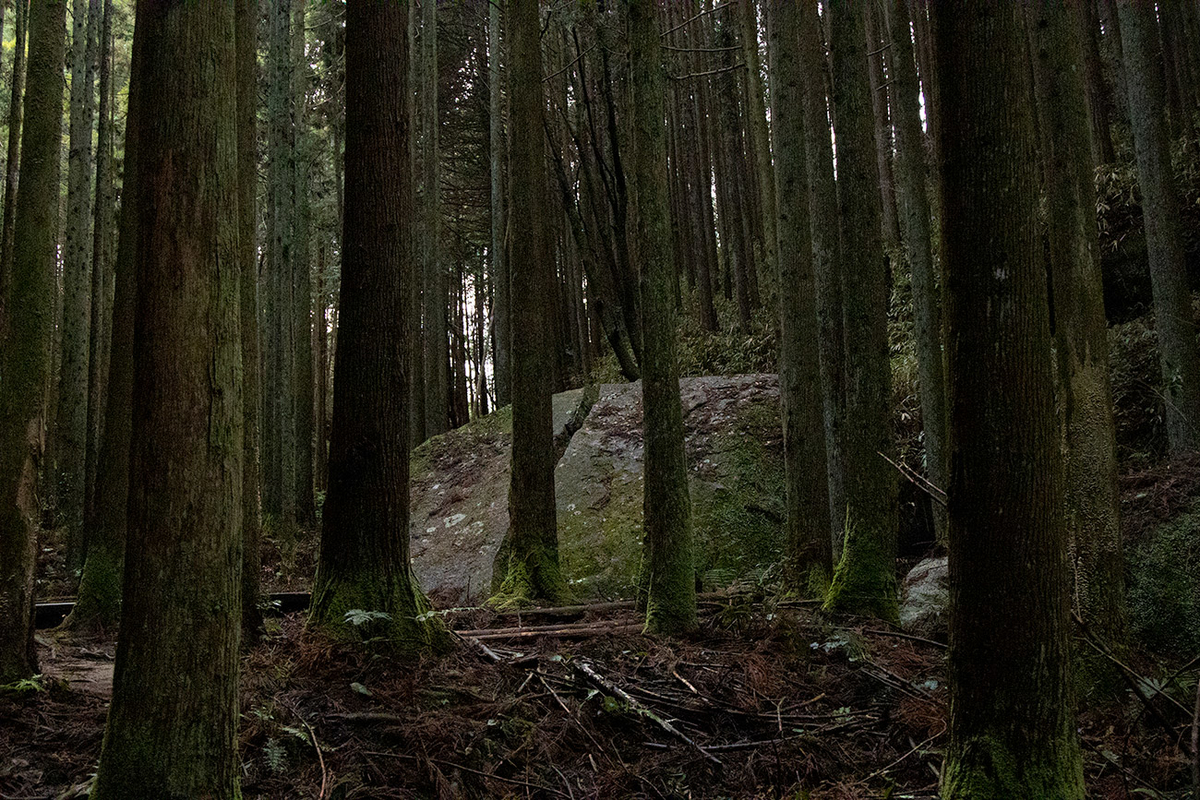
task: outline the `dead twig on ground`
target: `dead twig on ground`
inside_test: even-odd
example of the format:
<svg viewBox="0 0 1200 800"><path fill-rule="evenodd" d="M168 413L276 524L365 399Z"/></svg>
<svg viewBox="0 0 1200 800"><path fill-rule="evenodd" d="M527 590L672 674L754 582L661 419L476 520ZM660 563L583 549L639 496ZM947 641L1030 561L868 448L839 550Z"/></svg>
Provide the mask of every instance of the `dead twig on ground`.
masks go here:
<svg viewBox="0 0 1200 800"><path fill-rule="evenodd" d="M903 639L925 644L944 650L948 647L946 644L933 640L901 632L876 629L864 629L862 633Z"/></svg>
<svg viewBox="0 0 1200 800"><path fill-rule="evenodd" d="M602 676L589 664L585 661L577 661L574 666L598 687L622 700L640 714L654 721L667 732L689 745L697 751L707 760L719 767L723 768L723 763L685 734L680 731L667 721L635 699L626 691Z"/></svg>

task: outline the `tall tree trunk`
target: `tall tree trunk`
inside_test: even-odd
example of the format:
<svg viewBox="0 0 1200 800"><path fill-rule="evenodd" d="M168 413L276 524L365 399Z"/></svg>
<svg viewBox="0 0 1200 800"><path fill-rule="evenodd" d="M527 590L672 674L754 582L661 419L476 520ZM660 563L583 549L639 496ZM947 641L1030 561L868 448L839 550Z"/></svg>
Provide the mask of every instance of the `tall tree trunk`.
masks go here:
<svg viewBox="0 0 1200 800"><path fill-rule="evenodd" d="M315 359L317 367L315 386L316 403L315 416L315 479L317 492L326 492L328 485L328 431L327 418L328 378L330 366L328 339L329 331L327 309L328 282L327 247L325 240L321 238L318 242L317 260L316 313L314 332Z"/></svg>
<svg viewBox="0 0 1200 800"><path fill-rule="evenodd" d="M411 311L409 315L412 328L409 341L412 348L410 375L410 405L411 443L414 448L426 440L426 331L423 323L424 303L423 299L424 283L423 261L425 226L423 220L423 188L426 165L423 152L424 106L417 103L416 89L421 83L421 63L418 34L420 23L420 3L416 0L409 0L409 13L407 31L410 57L407 69L410 89L407 96L407 106L412 124L409 139L409 155L414 195L414 213L406 224L410 235L405 246L411 249L411 256L416 269L410 288Z"/></svg>
<svg viewBox="0 0 1200 800"><path fill-rule="evenodd" d="M7 311L12 281L15 208L20 156L20 147L23 113L23 101L26 67L26 37L29 0L15 0L14 47L8 126L2 218L0 222L0 341L4 340L7 328Z"/></svg>
<svg viewBox="0 0 1200 800"><path fill-rule="evenodd" d="M294 344L295 452L295 486L297 519L306 525L313 525L316 519L313 471L313 354L312 350L313 300L310 260L310 243L311 211L309 199L310 176L312 171L313 135L309 133L308 84L310 70L307 59L306 9L308 0L294 0L292 40L292 94L296 116L293 130L295 218L292 267L293 283L292 339Z"/></svg>
<svg viewBox="0 0 1200 800"><path fill-rule="evenodd" d="M788 0L769 0L767 5L771 80L771 105L776 184L778 191L778 245L780 321L781 325L779 367L783 425L786 496L785 536L791 583L816 594L824 590L832 571L832 543L829 533L829 490L820 367L816 289L808 207L807 161L805 153L804 72L798 52L800 4Z"/></svg>
<svg viewBox="0 0 1200 800"><path fill-rule="evenodd" d="M702 105L702 82L707 78L696 78L688 82L690 91L684 98L684 117L691 135L686 147L689 187L691 194L689 204L693 217L690 221L693 239L692 249L696 260L697 303L700 329L707 332L715 332L718 328L713 292L713 278L718 269L715 257L715 244L712 196L711 157L709 152L706 128L708 124ZM692 52L686 63L693 72L701 71L700 53ZM685 46L698 46L699 37L693 36L689 26L686 30Z"/></svg>
<svg viewBox="0 0 1200 800"><path fill-rule="evenodd" d="M110 245L113 218L112 209L114 190L112 140L114 126L112 80L112 0L104 0L100 28L99 51L99 96L96 157L95 200L93 211L91 310L92 325L89 339L86 465L85 469L84 546L89 546L95 515L95 481L104 413L104 400L107 380L112 318L109 287L113 279Z"/></svg>
<svg viewBox="0 0 1200 800"><path fill-rule="evenodd" d="M866 17L867 59L874 127L874 138L880 190L882 215L881 220L885 252L890 254L900 246L900 230L897 210L896 183L892 168L893 132L889 98L892 94L890 48L883 42L886 38L886 26L878 21L878 5L874 2L864 3Z"/></svg>
<svg viewBox="0 0 1200 800"><path fill-rule="evenodd" d="M0 458L0 586L0 685L29 677L38 671L33 636L34 576L37 528L40 516L37 498L38 469L44 441L45 388L51 366L52 316L59 196L59 164L62 114L63 66L65 59L65 0L38 0L29 11L29 60L22 140L22 185L16 207L10 308L0 356Z"/></svg>
<svg viewBox="0 0 1200 800"><path fill-rule="evenodd" d="M439 122L440 108L438 90L437 3L424 1L421 5L419 84L416 100L420 121L421 185L419 219L422 230L419 255L423 278L423 297L425 433L428 438L448 431L451 394L449 334L449 282L441 256L441 183Z"/></svg>
<svg viewBox="0 0 1200 800"><path fill-rule="evenodd" d="M260 367L261 361L258 309L257 216L256 206L258 183L257 158L257 48L258 4L253 0L237 0L235 14L237 89L237 136L239 268L241 347L243 370L242 418L243 424L242 523L243 554L241 595L243 636L248 643L254 643L262 631L262 616L259 604L261 591L262 487L260 414L263 393Z"/></svg>
<svg viewBox="0 0 1200 800"><path fill-rule="evenodd" d="M395 223L412 214L413 197L408 144L411 122L406 103L408 91L408 3L349 0L346 17L346 178L344 246L330 451L330 476L310 623L320 625L340 638L384 638L390 647L404 654L444 642L441 625L421 616L429 607L411 570L409 555L409 418L405 412L408 396L410 285L414 276L413 253L403 243L404 228ZM389 617L363 626L351 625L345 613L357 609L384 612Z"/></svg>
<svg viewBox="0 0 1200 800"><path fill-rule="evenodd" d="M507 7L509 47L509 82L511 117L510 160L511 287L513 438L509 507L510 525L497 556L494 584L499 590L515 596L553 600L561 596L565 588L558 557L554 475L554 452L551 417L552 369L552 333L545 309L554 307L555 277L549 251L547 185L539 14L535 3L515 2Z"/></svg>
<svg viewBox="0 0 1200 800"><path fill-rule="evenodd" d="M703 265L700 272L707 275L707 283L700 286L700 298L703 328L706 317L712 325L704 330L716 331L719 326L713 302L715 292L719 291L717 282L720 274L716 235L717 227L714 217L713 196L713 175L712 120L709 99L709 77L701 77L694 88L693 101L693 113L697 119L696 132L698 140L697 155L699 160L697 177L698 203L701 210L700 233L703 239ZM695 71L700 71L700 55L694 52L692 64ZM696 37L701 47L708 42L708 38L700 39ZM698 282L704 279L698 274Z"/></svg>
<svg viewBox="0 0 1200 800"><path fill-rule="evenodd" d="M867 66L864 6L844 0L830 2L831 33L838 150L838 199L841 223L843 304L846 377L846 421L844 445L847 509L844 547L825 606L894 620L899 612L895 568L897 522L897 488L895 474L885 458L894 452L890 407L891 376L887 331L889 292L881 237L879 180Z"/></svg>
<svg viewBox="0 0 1200 800"><path fill-rule="evenodd" d="M1156 56L1157 40L1154 6L1140 3L1118 3L1130 112L1137 163L1154 300L1162 377L1167 403L1165 412L1169 446L1173 454L1195 450L1200 443L1200 348L1196 336L1185 268L1179 202L1172 171L1163 102L1162 61Z"/></svg>
<svg viewBox="0 0 1200 800"><path fill-rule="evenodd" d="M290 534L296 522L296 439L294 390L293 293L295 197L295 159L293 124L291 19L292 0L277 0L270 6L268 44L267 114L268 122L268 165L269 299L266 305L269 333L263 360L266 367L264 397L264 452L270 455L264 464L264 512L275 517L277 531Z"/></svg>
<svg viewBox="0 0 1200 800"><path fill-rule="evenodd" d="M889 7L892 97L897 148L895 159L898 181L899 208L903 223L903 240L910 270L914 309L914 336L916 343L926 469L928 480L943 491L947 485L948 433L948 404L943 345L943 326L939 288L933 264L930 204L926 189L925 149L920 117L920 96L906 4L903 0L894 0ZM947 519L944 507L933 502L935 535L939 543L946 543Z"/></svg>
<svg viewBox="0 0 1200 800"><path fill-rule="evenodd" d="M667 194L667 165L665 117L665 73L661 55L655 3L650 0L628 0L631 83L633 88L634 131L633 194L636 200L636 228L643 321L643 436L645 445L644 518L644 581L648 632L679 634L696 627L695 566L692 520L675 344L675 308L672 289L674 278L670 212Z"/></svg>
<svg viewBox="0 0 1200 800"><path fill-rule="evenodd" d="M502 70L502 3L489 3L488 63L489 67L489 138L491 193L491 236L489 253L493 286L493 335L496 402L500 408L511 403L511 380L510 273L506 256L505 234L507 222L506 207L505 157L506 151L503 93L504 77Z"/></svg>
<svg viewBox="0 0 1200 800"><path fill-rule="evenodd" d="M137 281L134 399L127 564L111 706L92 798L139 797L238 797L237 737L243 456L240 324L236 64L233 2L213 5L141 3L137 10L135 47L144 47L133 82L146 99L171 99L139 117Z"/></svg>
<svg viewBox="0 0 1200 800"><path fill-rule="evenodd" d="M1112 395L1109 372L1108 338L1095 218L1095 191L1085 79L1075 68L1083 54L1071 11L1063 0L1043 0L1033 27L1037 101L1042 124L1042 155L1045 172L1055 341L1066 436L1064 502L1067 540L1073 561L1075 606L1090 628L1118 645L1125 640L1124 574Z"/></svg>
<svg viewBox="0 0 1200 800"><path fill-rule="evenodd" d="M1115 112L1111 86L1104 75L1100 45L1101 33L1097 6L1090 2L1082 2L1074 5L1071 10L1081 44L1081 62L1084 68L1084 83L1087 94L1087 103L1091 133L1092 160L1097 165L1109 164L1116 159L1111 132L1111 125L1114 119Z"/></svg>
<svg viewBox="0 0 1200 800"><path fill-rule="evenodd" d="M1119 15L1116 0L1100 0L1099 18L1103 34L1101 38L1101 52L1105 67L1112 76L1116 109L1120 113L1117 121L1126 122L1130 121L1129 99Z"/></svg>
<svg viewBox="0 0 1200 800"><path fill-rule="evenodd" d="M777 225L777 197L776 176L772 166L771 142L768 132L759 46L756 4L753 0L739 2L741 42L747 69L747 130L753 167L757 180L764 246L763 261L764 274L772 276L778 274Z"/></svg>
<svg viewBox="0 0 1200 800"><path fill-rule="evenodd" d="M129 427L131 423L130 371L133 309L124 285L120 299L126 306L109 308L107 284L111 280L109 234L113 189L111 158L111 32L112 0L105 0L101 39L99 135L97 149L96 199L93 244L92 327L89 377L87 478L88 484L84 531L86 549L76 603L65 625L83 631L111 631L119 620L128 482ZM127 114L122 214L126 205L135 206L129 198L135 152L129 133L135 121L131 107ZM109 439L116 439L117 453ZM114 367L114 357L123 361ZM128 263L121 269L128 274Z"/></svg>
<svg viewBox="0 0 1200 800"><path fill-rule="evenodd" d="M805 150L809 188L810 229L813 252L819 335L820 361L830 505L830 518L834 557L839 556L843 545L846 515L844 450L843 445L845 419L845 355L838 211L828 104L825 89L825 59L816 5L802 7L799 22L799 56L804 76L804 98Z"/></svg>
<svg viewBox="0 0 1200 800"><path fill-rule="evenodd" d="M1054 412L1047 296L1036 217L1035 152L1027 54L1019 4L980 3L938 6L935 22L941 102L941 151L944 157L942 248L949 284L949 351L951 383L950 587L951 593L949 670L951 693L950 741L942 776L942 793L947 800L988 797L1084 798L1083 775L1070 680L1065 532L1062 513L1062 470Z"/></svg>
<svg viewBox="0 0 1200 800"><path fill-rule="evenodd" d="M59 372L55 429L56 484L58 508L66 527L65 547L69 569L81 567L83 558L83 521L86 487L87 418L92 269L91 256L91 216L92 129L95 112L94 79L99 0L75 0L73 6L70 95L70 144L68 160L67 199L63 253L63 295L61 368Z"/></svg>

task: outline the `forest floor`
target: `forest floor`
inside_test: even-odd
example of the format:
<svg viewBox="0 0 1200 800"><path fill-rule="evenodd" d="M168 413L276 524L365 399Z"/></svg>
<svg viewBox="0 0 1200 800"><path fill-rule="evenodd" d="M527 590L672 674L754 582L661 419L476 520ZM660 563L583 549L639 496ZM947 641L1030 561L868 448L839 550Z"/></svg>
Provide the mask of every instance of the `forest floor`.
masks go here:
<svg viewBox="0 0 1200 800"><path fill-rule="evenodd" d="M862 620L829 617L809 605L744 594L703 601L701 631L688 641L642 637L638 617L628 605L610 603L560 614L472 611L446 615L459 645L451 654L413 664L336 646L304 629L302 614L272 620L266 635L245 657L242 670L240 752L244 796L272 798L598 798L934 798L947 734L944 646L876 628ZM99 755L111 677L114 644L45 631L38 634L43 677L24 691L0 695L0 798L83 797ZM1115 701L1081 710L1080 721L1090 796L1183 798L1190 791L1189 716L1160 701L1151 713L1128 691Z"/></svg>

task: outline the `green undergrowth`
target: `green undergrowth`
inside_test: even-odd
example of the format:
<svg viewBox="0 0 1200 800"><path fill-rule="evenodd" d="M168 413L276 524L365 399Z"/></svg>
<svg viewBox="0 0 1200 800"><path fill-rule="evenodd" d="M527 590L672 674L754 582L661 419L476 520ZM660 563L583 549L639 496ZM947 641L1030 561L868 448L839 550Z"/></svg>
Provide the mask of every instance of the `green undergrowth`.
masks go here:
<svg viewBox="0 0 1200 800"><path fill-rule="evenodd" d="M1128 586L1127 592L1131 629L1134 639L1150 650L1186 658L1200 651L1200 501L1195 501L1185 513L1152 529L1140 540L1128 542L1126 549Z"/></svg>

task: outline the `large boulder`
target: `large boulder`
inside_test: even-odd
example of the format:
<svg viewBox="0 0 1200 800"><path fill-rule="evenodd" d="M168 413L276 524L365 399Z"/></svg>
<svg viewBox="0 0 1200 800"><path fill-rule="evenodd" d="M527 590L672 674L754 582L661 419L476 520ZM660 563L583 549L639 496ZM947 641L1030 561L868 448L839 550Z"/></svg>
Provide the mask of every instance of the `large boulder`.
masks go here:
<svg viewBox="0 0 1200 800"><path fill-rule="evenodd" d="M900 622L903 629L911 634L939 641L945 641L948 630L949 584L948 577L948 559L944 556L922 560L910 571L903 581L901 593Z"/></svg>
<svg viewBox="0 0 1200 800"><path fill-rule="evenodd" d="M687 378L681 381L699 577L705 589L759 576L781 556L783 508L782 442L777 378L773 375ZM643 457L640 383L602 385L592 398L581 390L555 395L555 423L562 456L556 468L556 493L561 561L570 587L579 600L631 595L641 563ZM511 418L508 408L423 444L413 455L411 535L414 568L423 587L443 606L476 603L490 594L493 561L508 523L507 504Z"/></svg>

